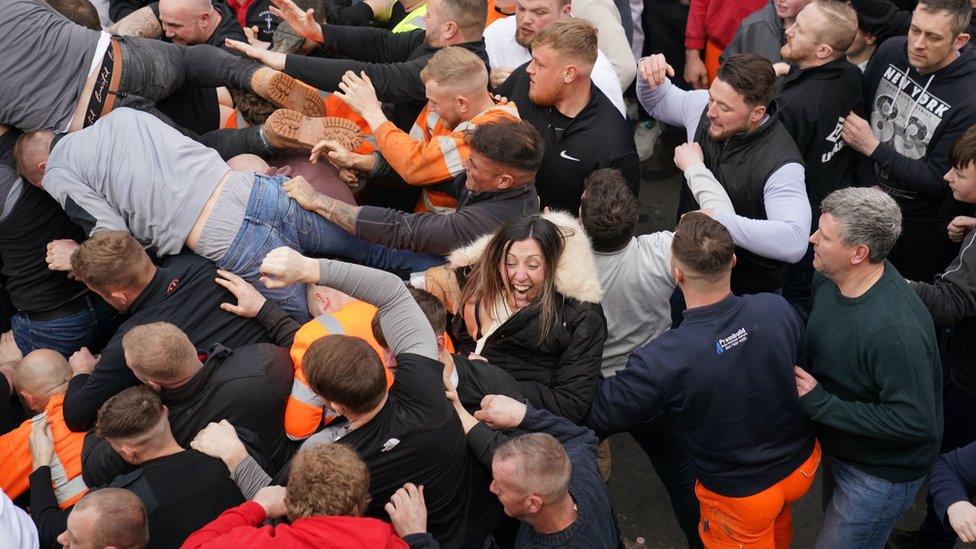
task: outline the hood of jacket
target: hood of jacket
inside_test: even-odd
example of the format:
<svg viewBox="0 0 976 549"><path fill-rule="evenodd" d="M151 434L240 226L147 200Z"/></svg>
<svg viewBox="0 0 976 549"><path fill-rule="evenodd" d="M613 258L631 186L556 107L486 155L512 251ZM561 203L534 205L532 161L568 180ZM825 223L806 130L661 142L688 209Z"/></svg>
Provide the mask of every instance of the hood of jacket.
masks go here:
<svg viewBox="0 0 976 549"><path fill-rule="evenodd" d="M556 290L564 296L588 303L599 303L603 294L598 275L592 248L583 227L575 217L565 211L550 211L541 214L543 218L555 224L564 235L565 247L556 268L555 281ZM493 235L488 234L463 247L456 249L449 254L448 259L450 266L454 268L468 267L474 265L480 259Z"/></svg>

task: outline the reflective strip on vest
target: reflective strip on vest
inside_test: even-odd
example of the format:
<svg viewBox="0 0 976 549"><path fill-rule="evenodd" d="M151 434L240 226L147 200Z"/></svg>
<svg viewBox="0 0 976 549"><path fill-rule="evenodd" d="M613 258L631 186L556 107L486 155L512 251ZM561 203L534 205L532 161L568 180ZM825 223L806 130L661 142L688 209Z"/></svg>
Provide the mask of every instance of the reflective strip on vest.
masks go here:
<svg viewBox="0 0 976 549"><path fill-rule="evenodd" d="M424 16L427 11L427 5L426 3L407 14L392 30L391 33L399 33L408 32L419 29L425 29L426 25L424 20Z"/></svg>
<svg viewBox="0 0 976 549"><path fill-rule="evenodd" d="M330 335L347 335L344 327L332 314L327 314L316 317L315 321L323 325Z"/></svg>
<svg viewBox="0 0 976 549"><path fill-rule="evenodd" d="M438 136L437 138L447 169L452 176L456 176L463 171L461 154L458 149L456 140L452 137L448 136Z"/></svg>
<svg viewBox="0 0 976 549"><path fill-rule="evenodd" d="M70 480L64 466L57 452L54 452L50 466L52 481L56 498L61 505L62 505L83 494L88 488L81 475L79 475ZM37 423L47 424L47 413L45 412L35 416L31 419L32 423L32 429Z"/></svg>
<svg viewBox="0 0 976 549"><path fill-rule="evenodd" d="M325 404L324 400L313 391L303 382L296 378L293 382L290 395L300 402L315 407L323 407Z"/></svg>

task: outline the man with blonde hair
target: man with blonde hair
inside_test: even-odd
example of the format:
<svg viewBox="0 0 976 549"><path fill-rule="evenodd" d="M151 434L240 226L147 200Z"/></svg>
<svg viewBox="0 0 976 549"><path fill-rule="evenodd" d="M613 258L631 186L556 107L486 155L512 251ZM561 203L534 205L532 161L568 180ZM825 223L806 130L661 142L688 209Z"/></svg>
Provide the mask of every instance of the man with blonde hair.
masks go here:
<svg viewBox="0 0 976 549"><path fill-rule="evenodd" d="M598 55L596 29L584 20L568 18L555 21L537 33L533 42L531 62L518 68L495 92L517 103L522 118L538 129L545 143L546 154L537 175L536 186L543 206L575 212L579 209L585 177L597 169L610 167L620 169L632 191L637 195L640 180L638 158L630 126L611 101L590 79Z"/></svg>

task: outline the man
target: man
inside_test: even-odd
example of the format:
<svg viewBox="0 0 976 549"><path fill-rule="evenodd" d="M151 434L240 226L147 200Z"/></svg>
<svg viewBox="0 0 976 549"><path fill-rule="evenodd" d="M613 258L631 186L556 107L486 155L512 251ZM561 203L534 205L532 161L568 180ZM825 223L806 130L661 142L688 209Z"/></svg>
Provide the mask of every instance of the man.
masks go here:
<svg viewBox="0 0 976 549"><path fill-rule="evenodd" d="M892 264L908 279L929 282L946 267L958 250L958 245L949 241L944 228L958 212L958 204L952 201L942 176L949 170L949 155L952 145L967 128L976 122L976 106L972 105L970 90L976 87L976 51L967 46L970 36L966 32L973 8L967 0L934 0L920 2L914 12L908 38L891 38L879 48L864 75L866 97L871 112L870 123L855 113L847 117L841 136L846 143L866 157L859 164L858 178L861 185L878 185L895 199L902 210L904 223L899 240L889 257Z"/></svg>
<svg viewBox="0 0 976 549"><path fill-rule="evenodd" d="M449 402L444 397L443 366L438 360L433 330L401 281L393 275L364 267L332 261L308 259L287 248L280 248L270 253L261 267L270 286L316 281L377 305L384 333L397 362L396 382L388 391L383 364L374 351L362 340L341 335L330 335L313 342L303 359L303 369L312 389L334 410L348 419L346 425L333 427L333 438L354 448L369 468L371 502L364 515L383 518L383 504L407 481L426 487L432 535L446 547L457 547L467 543L481 546L496 521L497 512L486 489L488 482L466 448L461 428Z"/></svg>
<svg viewBox="0 0 976 549"><path fill-rule="evenodd" d="M604 378L609 378L624 367L631 352L666 332L671 326L670 299L675 287L671 266L670 250L673 232L665 231L633 237L638 222L639 204L618 170L606 168L596 171L587 178L580 211L580 219L593 246L594 256L604 293L602 301L607 322L608 337L604 347L602 369ZM700 546L697 528L699 519L698 502L694 492L695 476L691 464L663 415L633 426L630 431L647 455L668 491L675 515L691 546ZM725 192L704 167L698 145L690 142L675 148L675 162L685 173L685 177L703 208L734 210Z"/></svg>
<svg viewBox="0 0 976 549"><path fill-rule="evenodd" d="M21 352L26 354L36 349L49 349L57 351L67 357L83 346L99 349L115 328L115 311L80 283L69 279L66 273L49 269L45 258L54 254L60 240L78 241L84 238L83 232L48 194L29 184L17 174L13 154L15 140L22 134L17 130L0 125L0 274L4 279L2 285L9 295L17 313L9 319L13 335Z"/></svg>
<svg viewBox="0 0 976 549"><path fill-rule="evenodd" d="M137 471L117 478L111 486L124 488L136 494L147 508L150 539L150 547L175 547L182 543L189 535L221 514L224 510L241 504L244 500L236 485L226 474L223 463L191 449L185 449L176 442L170 429L167 410L156 393L144 386L128 388L106 401L99 411L96 429L99 436L103 438L128 462L139 467Z"/></svg>
<svg viewBox="0 0 976 549"><path fill-rule="evenodd" d="M497 229L504 222L511 218L538 212L539 200L533 183L537 171L544 158L538 132L527 122L507 117L479 125L465 137L471 155L462 163L466 171L454 181L459 208L453 213L409 213L393 209L370 206L352 206L313 191L309 184L296 180L288 181L283 188L300 205L334 223L348 234L333 239L333 245L342 237L342 247L366 246L370 252L354 257L362 263L385 270L400 269L392 259L412 253L419 262L427 261L428 267L443 263L443 255ZM418 272L427 268L410 271Z"/></svg>
<svg viewBox="0 0 976 549"><path fill-rule="evenodd" d="M812 0L787 0L779 2L771 0L762 8L754 12L743 20L732 40L723 51L720 57L721 62L738 53L753 53L765 58L774 63L781 61L781 48L785 43L785 30L791 28L798 15Z"/></svg>
<svg viewBox="0 0 976 549"><path fill-rule="evenodd" d="M123 231L100 231L83 243L71 257L72 270L75 276L119 311L128 312L129 316L96 360L85 350L73 356L70 363L74 375L69 383L65 399L65 421L72 430L85 431L93 425L98 408L108 398L125 388L138 384L138 380L126 365L121 339L128 330L138 325L156 321L166 321L178 326L189 338L197 350L206 350L218 342L232 349L242 345L271 341L265 328L255 320L242 318L220 308L233 295L216 286L217 272L212 263L193 254L184 253L162 259L157 267L135 239Z"/></svg>
<svg viewBox="0 0 976 549"><path fill-rule="evenodd" d="M496 87L502 84L515 69L529 62L532 57L529 49L538 33L555 21L573 16L570 0L518 0L516 4L516 11L514 17L509 17L486 29L484 37L491 68L491 83ZM626 108L623 101L622 85L617 73L604 53L598 49L597 56L590 75L595 86L606 95L620 112L622 116L626 116ZM633 66L629 70L631 82L636 71Z"/></svg>
<svg viewBox="0 0 976 549"><path fill-rule="evenodd" d="M719 211L710 214L728 228L736 245L737 264L733 270L732 290L736 295L780 290L785 283L787 264L800 260L805 254L810 223L810 208L804 187L804 172L801 155L779 118L773 97L775 92L775 74L770 62L753 54L742 54L732 57L723 63L709 90L683 91L672 85L666 75L673 75L673 69L660 54L641 60L638 94L642 104L655 119L685 127L689 139L698 142L702 148L704 163L726 190L735 208L735 214ZM679 203L679 213L699 208L686 187Z"/></svg>
<svg viewBox="0 0 976 549"><path fill-rule="evenodd" d="M286 349L269 343L246 345L232 350L217 344L210 350L205 362L201 361L194 346L180 329L170 323L157 322L135 326L123 335L122 344L125 361L137 379L157 392L169 412L170 427L177 442L185 446L211 422L226 420L254 435L255 440L250 442L267 455L270 468L276 471L283 467L291 456L293 449L283 430L285 403L292 386L292 366ZM85 478L94 485L101 481L108 482L117 475L130 470L109 447L90 434L85 445Z"/></svg>
<svg viewBox="0 0 976 549"><path fill-rule="evenodd" d="M731 290L731 272L736 260L729 231L720 223L697 211L682 216L671 242L672 273L688 304L683 323L633 353L626 367L600 385L589 414L588 423L601 437L624 430L663 411L698 473L696 493L701 504L700 536L707 546L789 546L791 535L791 504L808 491L820 460L820 451L794 390L792 373L803 346L803 326L799 317L782 297L766 294L736 296ZM750 424L747 430L728 429L730 425Z"/></svg>
<svg viewBox="0 0 976 549"><path fill-rule="evenodd" d="M408 129L425 102L425 87L419 75L428 60L439 48L454 45L468 49L487 62L482 36L486 17L485 0L429 0L424 18L426 28L402 33L392 33L383 29L320 24L309 18L302 18L304 12L296 7L281 11L286 22L308 42L321 48L328 58L278 53L259 49L240 42L229 41L228 45L260 61L269 67L275 67L291 75L301 75L319 89L329 92L339 89L343 76L347 71L364 72L376 88L379 101L396 104L391 117L392 122L401 129Z"/></svg>
<svg viewBox="0 0 976 549"><path fill-rule="evenodd" d="M14 152L20 172L32 183L48 192L89 235L106 230L129 230L138 240L150 244L159 256L178 254L185 247L215 262L217 267L239 274L249 281L257 281L257 268L266 251L285 243L323 254L341 252L331 248L329 233L341 233L336 227L298 209L299 218L293 222L287 211L296 207L281 190L281 179L232 169L213 150L179 133L148 113L121 108L87 128L58 139L48 130L29 132L20 138ZM302 321L309 317L304 289L293 288L283 292L267 292L268 297L278 300L289 313ZM356 130L336 128L335 137L355 140ZM353 127L347 120L335 119ZM142 181L134 188L131 181Z"/></svg>
<svg viewBox="0 0 976 549"><path fill-rule="evenodd" d="M23 401L34 416L12 431L0 436L0 487L10 497L17 498L27 491L30 485L29 480L37 480L31 469L31 454L28 441L33 429L50 430L52 451L46 483L53 487L57 502L62 509L69 507L79 500L87 491L87 487L81 476L81 457L84 434L71 432L65 424L62 405L67 384L71 376L71 370L66 360L57 352L41 349L28 354L16 365L14 373L14 385Z"/></svg>
<svg viewBox="0 0 976 549"><path fill-rule="evenodd" d="M555 21L536 33L532 48L532 61L518 68L496 91L515 102L523 119L531 123L539 132L545 145L545 155L537 176L536 184L542 207L578 212L585 177L597 169L611 167L621 170L636 195L639 187L639 166L631 129L605 94L596 87L590 77L597 55L596 29L586 21L570 18Z"/></svg>
<svg viewBox="0 0 976 549"><path fill-rule="evenodd" d="M783 58L798 68L783 79L777 100L780 120L794 140L804 162L806 191L812 212L811 232L816 231L820 203L831 191L855 184L854 169L857 153L840 138L845 116L852 112L862 112L861 72L845 58L857 32L857 15L847 3L833 0L816 0L802 9L786 32L786 41L781 50ZM789 268L789 282L783 294L808 315L813 277L812 247L808 247L807 253L801 261Z"/></svg>
<svg viewBox="0 0 976 549"><path fill-rule="evenodd" d="M451 182L464 171L463 164L471 154L466 135L479 125L508 118L518 118L518 110L513 103L495 103L488 91L488 73L483 61L471 51L455 46L449 46L435 52L420 74L428 101L417 117L409 134L398 128L388 120L370 82L350 72L343 77L344 91L334 93L367 122L375 140L378 151L367 155L354 153L333 141L319 142L312 150L312 160L327 150L329 161L340 169L352 171L357 178L373 178L394 172L409 185L423 186L417 212L449 212L457 208L457 199L453 195Z"/></svg>
<svg viewBox="0 0 976 549"><path fill-rule="evenodd" d="M942 389L942 373L934 331L928 312L895 268L885 259L901 231L901 215L897 204L889 195L871 188L849 188L835 191L824 200L818 231L810 238L815 250L814 267L825 276L815 281L813 309L806 328L807 367L795 369L795 383L803 408L817 426L817 436L826 455L825 516L816 547L882 547L901 514L913 504L917 492L939 451L943 413L938 399Z"/></svg>
<svg viewBox="0 0 976 549"><path fill-rule="evenodd" d="M374 518L361 517L368 504L370 476L366 466L353 449L340 444L327 444L310 448L298 454L292 464L287 487L273 486L262 488L252 500L227 511L189 537L181 547L188 549L203 547L235 547L266 548L307 544L311 546L372 546L392 548L407 547L407 543L399 538L391 525ZM289 522L267 529L261 526L266 519L288 518ZM428 533L411 538L410 547L422 547L413 540L421 539L433 547L433 539Z"/></svg>
<svg viewBox="0 0 976 549"><path fill-rule="evenodd" d="M879 45L891 37L906 36L912 24L913 12L916 2L907 2L903 0L895 2L888 0L852 0L852 5L856 10L865 30L875 37ZM971 37L976 31L976 18L972 18L966 31Z"/></svg>
<svg viewBox="0 0 976 549"><path fill-rule="evenodd" d="M141 549L149 544L149 533L146 508L142 501L129 490L117 488L104 488L92 492L80 501L73 509L67 520L67 528L56 540L65 548L110 547Z"/></svg>
<svg viewBox="0 0 976 549"><path fill-rule="evenodd" d="M7 53L0 61L0 73L6 75L5 85L0 90L0 123L24 130L47 129L59 131L74 131L90 125L116 107L130 106L160 114L155 103L185 85L212 87L227 85L254 92L282 106L290 106L311 115L324 115L324 104L315 90L287 76L208 45L185 47L142 38L113 39L109 34L79 27L36 0L11 0L5 7L5 16L0 25L0 48ZM214 132L200 139L206 144L219 149L226 159L243 152L269 152L257 129L241 131Z"/></svg>

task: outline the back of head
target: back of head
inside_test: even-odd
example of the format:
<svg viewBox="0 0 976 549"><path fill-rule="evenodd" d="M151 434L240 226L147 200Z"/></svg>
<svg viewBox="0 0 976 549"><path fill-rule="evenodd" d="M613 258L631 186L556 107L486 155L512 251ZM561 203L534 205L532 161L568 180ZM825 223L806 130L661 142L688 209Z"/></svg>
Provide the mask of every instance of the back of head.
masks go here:
<svg viewBox="0 0 976 549"><path fill-rule="evenodd" d="M43 170L39 168L39 164L47 162L54 136L53 132L44 129L27 132L21 135L14 144L13 154L16 168L18 172L35 185L39 184L43 178Z"/></svg>
<svg viewBox="0 0 976 549"><path fill-rule="evenodd" d="M676 227L671 246L672 256L680 265L687 279L707 283L714 283L730 275L734 253L733 240L725 226L702 212L690 212L683 216Z"/></svg>
<svg viewBox="0 0 976 549"><path fill-rule="evenodd" d="M973 7L970 0L919 0L917 9L921 9L931 13L947 13L951 18L951 26L954 37L966 32L971 21Z"/></svg>
<svg viewBox="0 0 976 549"><path fill-rule="evenodd" d="M102 488L88 492L73 508L72 513L93 512L97 517L92 525L93 536L91 540L94 547L115 547L119 549L141 549L147 545L149 537L147 511L141 500L131 491L119 488Z"/></svg>
<svg viewBox="0 0 976 549"><path fill-rule="evenodd" d="M102 30L100 20L96 9L89 0L46 0L47 3L55 10L76 24L98 31Z"/></svg>
<svg viewBox="0 0 976 549"><path fill-rule="evenodd" d="M420 77L423 82L434 81L440 86L452 88L461 94L487 91L489 80L488 70L483 60L470 50L459 46L448 46L440 49L431 57L420 73Z"/></svg>
<svg viewBox="0 0 976 549"><path fill-rule="evenodd" d="M848 246L864 245L869 249L868 258L870 263L877 264L885 260L900 236L902 217L900 208L893 198L883 191L871 188L852 187L836 190L829 195L821 202L821 210L824 215L829 214L838 224L841 241Z"/></svg>
<svg viewBox="0 0 976 549"><path fill-rule="evenodd" d="M731 56L721 65L717 73L716 78L729 85L734 91L743 96L746 104L752 107L759 106L768 106L772 101L776 92L776 76L771 62L765 58L752 53L743 53Z"/></svg>
<svg viewBox="0 0 976 549"><path fill-rule="evenodd" d="M521 487L526 494L536 494L541 497L543 505L549 505L558 502L567 496L572 472L572 465L564 448L553 436L543 433L531 433L514 437L498 447L493 458L493 463L505 462L511 465L514 472L510 480Z"/></svg>
<svg viewBox="0 0 976 549"><path fill-rule="evenodd" d="M122 342L126 363L141 379L148 379L158 383L169 383L183 381L196 370L195 366L199 363L195 347L183 331L174 325L164 322L155 322L134 327L125 333Z"/></svg>
<svg viewBox="0 0 976 549"><path fill-rule="evenodd" d="M160 397L145 385L125 389L108 400L99 409L96 425L96 431L99 436L111 441L122 442L139 447L162 441L157 439L162 431L161 425L166 423L166 415Z"/></svg>
<svg viewBox="0 0 976 549"><path fill-rule="evenodd" d="M813 4L817 7L824 20L823 28L819 30L819 39L833 49L836 58L843 56L851 46L855 39L858 28L858 20L856 10L847 2L840 0L814 0Z"/></svg>
<svg viewBox="0 0 976 549"><path fill-rule="evenodd" d="M299 452L292 461L285 500L288 518L293 521L313 516L361 516L368 505L370 478L366 465L354 450L341 443L317 445Z"/></svg>
<svg viewBox="0 0 976 549"><path fill-rule="evenodd" d="M487 17L487 0L442 0L442 8L445 12L446 19L457 23L461 35L469 41L475 41L483 35Z"/></svg>
<svg viewBox="0 0 976 549"><path fill-rule="evenodd" d="M72 270L76 277L90 287L99 291L128 290L141 288L151 278L153 271L153 264L141 245L126 231L115 230L97 232L79 246L71 258Z"/></svg>
<svg viewBox="0 0 976 549"><path fill-rule="evenodd" d="M630 189L620 170L613 168L602 168L591 173L584 181L585 190L581 203L580 218L595 251L602 252L619 250L630 241L639 219L639 205L636 197Z"/></svg>
<svg viewBox="0 0 976 549"><path fill-rule="evenodd" d="M328 335L318 339L311 344L302 359L302 369L310 387L322 398L340 404L353 413L366 413L381 403L387 390L385 369L379 357L366 341L359 338L343 335Z"/></svg>
<svg viewBox="0 0 976 549"><path fill-rule="evenodd" d="M512 117L505 116L480 125L466 135L466 141L470 149L520 175L518 183L526 183L533 178L541 165L544 155L544 144L541 139L539 133L531 123Z"/></svg>
<svg viewBox="0 0 976 549"><path fill-rule="evenodd" d="M40 349L32 352L22 358L16 365L14 369L15 386L21 391L30 394L36 399L43 399L46 395L64 393L67 387L67 382L72 376L72 371L64 357L56 351L44 349Z"/></svg>
<svg viewBox="0 0 976 549"><path fill-rule="evenodd" d="M410 288L410 292L427 319L436 335L440 335L446 333L447 321L447 317L446 310L441 302L434 295L427 291L422 289ZM382 330L380 320L380 314L375 314L371 322L372 334L378 343L385 348L389 348Z"/></svg>
<svg viewBox="0 0 976 549"><path fill-rule="evenodd" d="M554 21L537 33L532 43L533 48L544 46L551 48L569 62L574 62L588 75L598 57L597 29L585 19L577 18L568 18Z"/></svg>

